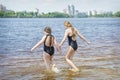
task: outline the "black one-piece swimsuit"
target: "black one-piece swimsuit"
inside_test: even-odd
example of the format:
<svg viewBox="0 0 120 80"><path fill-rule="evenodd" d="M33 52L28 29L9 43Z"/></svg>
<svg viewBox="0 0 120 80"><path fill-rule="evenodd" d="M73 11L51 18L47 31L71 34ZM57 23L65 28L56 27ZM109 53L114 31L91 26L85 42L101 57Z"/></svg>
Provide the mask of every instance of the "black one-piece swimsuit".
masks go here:
<svg viewBox="0 0 120 80"><path fill-rule="evenodd" d="M54 37L51 35L46 35L46 37L44 43L44 51L50 55L51 57L54 53L54 47L52 46L46 46L45 43L48 36Z"/></svg>
<svg viewBox="0 0 120 80"><path fill-rule="evenodd" d="M75 50L77 50L78 46L76 40L74 40L76 41L72 40L72 36L68 36L68 40L69 46L70 46Z"/></svg>

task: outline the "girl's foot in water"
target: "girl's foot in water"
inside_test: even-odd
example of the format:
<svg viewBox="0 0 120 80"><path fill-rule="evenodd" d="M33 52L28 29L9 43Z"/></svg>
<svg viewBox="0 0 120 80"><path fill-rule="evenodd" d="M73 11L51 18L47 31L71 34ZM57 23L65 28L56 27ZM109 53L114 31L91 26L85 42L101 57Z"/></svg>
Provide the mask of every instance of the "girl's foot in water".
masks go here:
<svg viewBox="0 0 120 80"><path fill-rule="evenodd" d="M71 71L75 72L79 72L81 70L77 69L68 69Z"/></svg>
<svg viewBox="0 0 120 80"><path fill-rule="evenodd" d="M56 64L53 64L52 69L53 72L58 73L61 71L56 67Z"/></svg>

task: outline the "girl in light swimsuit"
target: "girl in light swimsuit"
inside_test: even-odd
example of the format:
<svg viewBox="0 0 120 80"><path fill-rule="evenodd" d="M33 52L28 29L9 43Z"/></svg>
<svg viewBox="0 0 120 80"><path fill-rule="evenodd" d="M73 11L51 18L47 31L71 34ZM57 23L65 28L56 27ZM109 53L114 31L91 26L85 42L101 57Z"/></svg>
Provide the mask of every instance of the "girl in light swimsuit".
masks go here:
<svg viewBox="0 0 120 80"><path fill-rule="evenodd" d="M67 62L72 68L73 69L69 69L76 72L76 71L80 71L79 70L72 61L71 58L72 60L73 54L74 56L76 49L77 51L78 46L76 40L76 35L78 35L78 36L89 44L90 44L89 40L88 42L87 39L81 34L80 33L77 29L73 27L71 23L69 21L65 21L64 24L65 28L66 28L64 36L59 46L60 46L60 48L68 37L68 43L69 45L66 56L65 57L65 58Z"/></svg>
<svg viewBox="0 0 120 80"><path fill-rule="evenodd" d="M44 52L43 57L47 70L51 70L50 64L52 61L52 60L54 53L54 46L56 46L57 50L60 51L60 49L57 42L55 38L51 33L52 32L50 27L45 27L44 31L44 35L45 34L42 38L31 50L32 51L42 44L43 42L44 44Z"/></svg>

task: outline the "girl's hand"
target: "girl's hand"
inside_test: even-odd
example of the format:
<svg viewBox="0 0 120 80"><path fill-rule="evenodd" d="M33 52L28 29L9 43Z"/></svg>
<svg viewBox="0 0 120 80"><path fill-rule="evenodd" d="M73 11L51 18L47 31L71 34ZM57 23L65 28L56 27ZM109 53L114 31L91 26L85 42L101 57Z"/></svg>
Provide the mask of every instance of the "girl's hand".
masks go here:
<svg viewBox="0 0 120 80"><path fill-rule="evenodd" d="M59 46L58 44L58 49L57 49L60 54L62 53L61 48L60 44Z"/></svg>
<svg viewBox="0 0 120 80"><path fill-rule="evenodd" d="M31 50L32 53L33 49L33 47Z"/></svg>
<svg viewBox="0 0 120 80"><path fill-rule="evenodd" d="M88 41L87 44L90 45L92 43Z"/></svg>

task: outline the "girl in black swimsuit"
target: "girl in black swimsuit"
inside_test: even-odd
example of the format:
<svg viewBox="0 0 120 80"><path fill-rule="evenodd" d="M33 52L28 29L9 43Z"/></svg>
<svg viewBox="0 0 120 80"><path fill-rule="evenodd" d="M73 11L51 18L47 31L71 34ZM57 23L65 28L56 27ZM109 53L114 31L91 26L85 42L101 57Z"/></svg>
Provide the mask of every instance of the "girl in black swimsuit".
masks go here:
<svg viewBox="0 0 120 80"><path fill-rule="evenodd" d="M73 63L71 59L73 56L78 47L77 44L76 39L76 35L78 35L78 36L89 44L91 43L88 41L87 40L84 36L82 36L78 30L72 26L72 25L69 21L65 21L64 24L64 25L66 29L64 36L64 37L61 42L59 46L61 47L67 38L68 38L69 47L68 48L67 53L65 57L65 58L67 62L72 68L73 69L69 69L76 72L76 71L80 71L79 70L75 64Z"/></svg>
<svg viewBox="0 0 120 80"><path fill-rule="evenodd" d="M50 35L46 35L46 37L44 43L44 51L50 55L51 57L54 53L54 46L51 45L51 39L53 38L54 40L54 36ZM46 40L49 36L51 38L50 41L50 46L47 46L46 44Z"/></svg>
<svg viewBox="0 0 120 80"><path fill-rule="evenodd" d="M78 47L76 40L72 40L72 36L68 36L68 42L69 46L70 46L76 51Z"/></svg>
<svg viewBox="0 0 120 80"><path fill-rule="evenodd" d="M47 70L51 70L50 64L52 61L52 60L54 53L54 46L56 46L57 50L60 51L60 49L55 38L51 33L51 28L50 27L46 27L44 30L45 35L43 37L31 50L32 51L43 43L44 43L44 52L43 57Z"/></svg>

